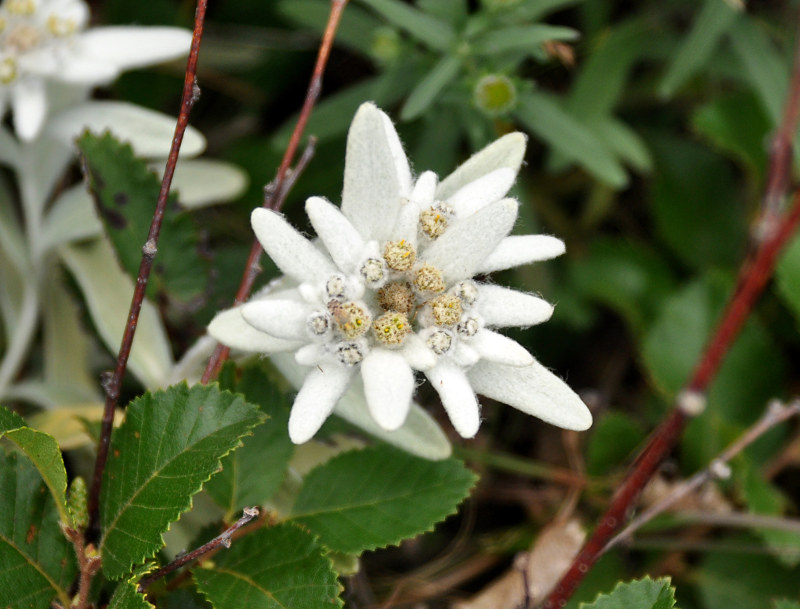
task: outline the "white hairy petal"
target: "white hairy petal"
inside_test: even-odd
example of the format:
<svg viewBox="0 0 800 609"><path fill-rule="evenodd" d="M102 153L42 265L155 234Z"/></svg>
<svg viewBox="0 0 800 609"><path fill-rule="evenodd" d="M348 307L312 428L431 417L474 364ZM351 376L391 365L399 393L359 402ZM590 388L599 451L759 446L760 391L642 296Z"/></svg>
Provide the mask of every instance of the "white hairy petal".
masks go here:
<svg viewBox="0 0 800 609"><path fill-rule="evenodd" d="M271 353L294 350L301 346L300 342L286 340L269 335L256 329L245 321L241 313L241 306L221 312L216 315L207 328L208 334L221 343L231 348L248 352Z"/></svg>
<svg viewBox="0 0 800 609"><path fill-rule="evenodd" d="M396 132L388 117L373 104L365 103L360 106L348 132L342 200L342 211L364 238L389 240L396 221L402 198L409 197L411 186L411 175L407 160Z"/></svg>
<svg viewBox="0 0 800 609"><path fill-rule="evenodd" d="M286 274L300 282L322 280L325 276L338 272L333 262L297 231L277 212L257 207L251 214L251 224L256 235L264 249L280 269Z"/></svg>
<svg viewBox="0 0 800 609"><path fill-rule="evenodd" d="M240 307L242 317L249 324L258 330L279 338L298 341L307 341L306 324L308 317L314 310L312 306L292 300L257 300L246 303Z"/></svg>
<svg viewBox="0 0 800 609"><path fill-rule="evenodd" d="M477 350L466 344L465 341L457 341L452 350L451 359L454 363L463 368L469 368L480 360L481 357Z"/></svg>
<svg viewBox="0 0 800 609"><path fill-rule="evenodd" d="M525 327L538 324L547 321L552 315L554 308L550 303L536 296L496 285L480 284L478 290L477 310L487 326L500 327L516 326Z"/></svg>
<svg viewBox="0 0 800 609"><path fill-rule="evenodd" d="M475 154L440 183L435 195L439 199L447 199L467 184L499 168L508 168L517 173L525 153L526 141L526 136L518 131L502 137Z"/></svg>
<svg viewBox="0 0 800 609"><path fill-rule="evenodd" d="M371 415L382 428L389 431L397 429L404 423L408 413L414 388L414 375L408 363L400 353L382 349L373 349L362 362L361 369L365 394Z"/></svg>
<svg viewBox="0 0 800 609"><path fill-rule="evenodd" d="M392 232L392 241L403 239L416 249L418 245L418 239L419 217L422 209L415 201L408 199L404 199L401 203L394 230Z"/></svg>
<svg viewBox="0 0 800 609"><path fill-rule="evenodd" d="M22 140L29 141L35 139L41 130L47 111L47 100L44 80L32 78L30 79L23 79L16 83L12 90L11 95L13 111L13 122L16 133Z"/></svg>
<svg viewBox="0 0 800 609"><path fill-rule="evenodd" d="M337 207L320 197L310 197L306 203L306 212L315 230L327 249L336 265L347 274L355 272L364 248L364 242L359 233Z"/></svg>
<svg viewBox="0 0 800 609"><path fill-rule="evenodd" d="M456 430L463 438L473 438L480 427L480 416L477 398L463 370L459 367L447 362L441 362L425 373L429 380L440 396L444 407Z"/></svg>
<svg viewBox="0 0 800 609"><path fill-rule="evenodd" d="M311 343L305 345L296 351L294 356L295 360L299 365L306 366L316 366L328 353L323 345L318 343Z"/></svg>
<svg viewBox="0 0 800 609"><path fill-rule="evenodd" d="M425 171L418 177L411 194L409 198L422 207L431 205L434 201L435 193L438 179L435 173L431 171Z"/></svg>
<svg viewBox="0 0 800 609"><path fill-rule="evenodd" d="M186 56L189 51L192 36L191 31L179 28L165 27L107 26L86 31L77 38L74 51L77 55L95 59L114 66L119 70L124 70L140 67Z"/></svg>
<svg viewBox="0 0 800 609"><path fill-rule="evenodd" d="M406 337L403 346L399 351L411 367L417 370L425 370L433 367L436 363L437 359L435 354L426 344L424 340L420 338L418 334L414 333Z"/></svg>
<svg viewBox="0 0 800 609"><path fill-rule="evenodd" d="M468 371L467 375L472 386L476 392L511 406L554 425L567 429L580 431L590 428L592 421L592 415L586 406L567 384L535 360L530 366L514 367L483 360Z"/></svg>
<svg viewBox="0 0 800 609"><path fill-rule="evenodd" d="M313 437L331 413L350 382L354 370L340 365L324 363L314 367L308 372L292 407L289 422L289 434L292 441L296 444L304 443Z"/></svg>
<svg viewBox="0 0 800 609"><path fill-rule="evenodd" d="M516 178L516 171L506 168L502 168L491 172L467 184L455 193L448 199L448 203L453 209L456 216L462 218L473 214L487 205L504 197L513 184Z"/></svg>
<svg viewBox="0 0 800 609"><path fill-rule="evenodd" d="M422 256L426 262L435 266L442 271L445 281L449 283L463 279L472 277L486 258L511 231L517 216L518 202L513 199L504 199L488 205L456 223L426 249Z"/></svg>
<svg viewBox="0 0 800 609"><path fill-rule="evenodd" d="M503 335L486 329L481 329L469 340L469 345L479 353L481 358L503 364L514 366L528 366L535 360L524 347L515 341Z"/></svg>
<svg viewBox="0 0 800 609"><path fill-rule="evenodd" d="M479 273L490 273L495 271L507 269L539 261L549 260L563 254L566 248L564 242L556 237L548 235L522 235L520 236L509 236L502 240L498 246L484 261L479 269Z"/></svg>

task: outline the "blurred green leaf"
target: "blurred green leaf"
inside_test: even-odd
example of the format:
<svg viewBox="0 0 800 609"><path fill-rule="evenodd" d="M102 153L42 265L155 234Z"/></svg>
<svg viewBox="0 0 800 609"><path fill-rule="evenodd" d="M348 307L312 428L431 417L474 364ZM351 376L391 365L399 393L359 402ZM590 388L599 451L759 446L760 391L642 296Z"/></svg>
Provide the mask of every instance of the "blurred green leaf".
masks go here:
<svg viewBox="0 0 800 609"><path fill-rule="evenodd" d="M528 26L513 26L489 31L475 40L472 44L472 50L479 55L501 53L512 51L529 51L548 41L576 40L579 36L579 32L573 28L543 24L536 24Z"/></svg>
<svg viewBox="0 0 800 609"><path fill-rule="evenodd" d="M330 609L344 606L339 596L341 589L329 558L312 534L293 525L284 523L268 528L264 528L234 541L231 548L216 555L211 566L194 570L193 575L199 589L216 609L240 609L249 608L270 609Z"/></svg>
<svg viewBox="0 0 800 609"><path fill-rule="evenodd" d="M782 599L774 601L773 609L800 609L800 602L786 599Z"/></svg>
<svg viewBox="0 0 800 609"><path fill-rule="evenodd" d="M598 179L614 187L623 187L629 179L624 170L614 158L610 151L590 130L560 107L554 99L542 93L532 92L520 96L520 102L515 114L522 124L550 146L581 166Z"/></svg>
<svg viewBox="0 0 800 609"><path fill-rule="evenodd" d="M245 367L238 382L224 382L220 375L220 385L224 390L242 394L249 403L258 405L269 418L266 423L255 428L253 435L244 439L242 447L225 457L222 462L222 471L212 477L205 485L205 490L217 504L226 510L226 520L230 521L243 507L263 505L279 487L284 479L294 448L287 431L291 402L286 394L279 390L264 371L257 364Z"/></svg>
<svg viewBox="0 0 800 609"><path fill-rule="evenodd" d="M66 497L67 481L67 476L65 467L58 444L52 436L28 427L22 417L0 405L0 437L4 436L18 447L31 461L35 466L50 492L62 523L67 526L72 526L72 520L68 513Z"/></svg>
<svg viewBox="0 0 800 609"><path fill-rule="evenodd" d="M602 476L610 473L616 468L623 464L646 437L645 431L629 416L620 412L610 412L595 420L591 432L587 449L587 472L593 476Z"/></svg>
<svg viewBox="0 0 800 609"><path fill-rule="evenodd" d="M694 22L690 33L684 40L674 57L658 87L658 93L663 97L669 98L693 75L702 68L716 48L720 40L732 26L741 11L734 3L727 0L706 0Z"/></svg>
<svg viewBox="0 0 800 609"><path fill-rule="evenodd" d="M591 129L599 140L604 142L615 155L635 169L644 173L650 172L653 167L653 159L647 146L640 136L626 124L610 116L603 118L598 118L591 125Z"/></svg>
<svg viewBox="0 0 800 609"><path fill-rule="evenodd" d="M722 159L697 144L669 136L650 141L656 160L652 198L654 220L659 234L683 263L691 268L703 268L714 265L735 266L743 255L746 236L746 224L741 192L735 181L729 165Z"/></svg>
<svg viewBox="0 0 800 609"><path fill-rule="evenodd" d="M147 239L162 181L148 169L145 162L136 158L130 145L121 143L110 132L98 137L87 132L76 141L84 159L84 165L90 190L94 197L98 213L113 244L119 261L124 270L133 278L137 276L142 256L142 249ZM199 240L196 228L190 216L176 209L177 197L173 194L170 198L160 234L157 253L148 285L148 296L156 300L163 298L185 305L203 296L209 282L209 264L198 254Z"/></svg>
<svg viewBox="0 0 800 609"><path fill-rule="evenodd" d="M715 328L733 286L729 280L717 276L707 275L689 284L664 301L660 314L647 333L641 346L643 360L656 386L672 397L688 380L706 344L711 332ZM784 365L780 352L770 337L756 319L750 319L725 357L719 372L709 391L708 412L722 416L727 421L744 425L750 424L761 413L766 402L774 396L776 387L782 387Z"/></svg>
<svg viewBox="0 0 800 609"><path fill-rule="evenodd" d="M589 297L611 307L623 316L633 331L641 334L657 314L664 300L673 291L675 282L667 264L658 254L642 245L616 239L606 238L593 241L585 255L571 259L571 276L577 289Z"/></svg>
<svg viewBox="0 0 800 609"><path fill-rule="evenodd" d="M323 544L335 551L354 554L367 550L394 544L432 529L435 524L454 512L474 484L477 477L458 460L429 461L384 446L345 453L332 459L309 473L292 510L292 519L304 525L319 537Z"/></svg>
<svg viewBox="0 0 800 609"><path fill-rule="evenodd" d="M219 467L221 458L240 445L240 439L264 419L264 415L240 397L220 390L216 385L187 387L185 383L159 392L146 394L127 405L125 422L114 431L108 463L104 473L101 501L101 526L103 535L99 548L103 556L103 571L108 577L118 578L126 574L132 566L153 555L163 545L162 534L191 505L192 497Z"/></svg>
<svg viewBox="0 0 800 609"><path fill-rule="evenodd" d="M789 243L781 256L776 269L777 289L778 293L791 310L800 325L800 235L796 235Z"/></svg>
<svg viewBox="0 0 800 609"><path fill-rule="evenodd" d="M155 606L147 601L143 594L139 593L135 584L128 582L122 582L116 589L108 605L108 609L151 609Z"/></svg>
<svg viewBox="0 0 800 609"><path fill-rule="evenodd" d="M461 58L454 55L445 55L417 85L410 93L401 112L401 119L405 121L411 120L417 117L429 108L443 89L454 80L459 73L461 66Z"/></svg>
<svg viewBox="0 0 800 609"><path fill-rule="evenodd" d="M756 97L750 92L741 92L713 99L697 110L692 117L692 128L709 140L718 149L743 163L757 175L762 175L767 167L767 154L765 142L770 129L770 121Z"/></svg>
<svg viewBox="0 0 800 609"><path fill-rule="evenodd" d="M14 453L6 455L0 452L0 606L9 609L50 609L52 601L57 600L62 607L69 607L71 600L70 588L77 573L74 550L61 531L58 512L40 476L29 459L20 457Z"/></svg>
<svg viewBox="0 0 800 609"><path fill-rule="evenodd" d="M671 578L660 578L656 580L646 577L642 579L625 583L619 582L611 593L601 595L592 603L585 603L581 605L581 609L671 609L675 606L675 590L671 585Z"/></svg>
<svg viewBox="0 0 800 609"><path fill-rule="evenodd" d="M455 33L449 24L398 0L359 0L364 4L376 11L392 24L405 31L423 45L431 49L447 53L456 41Z"/></svg>

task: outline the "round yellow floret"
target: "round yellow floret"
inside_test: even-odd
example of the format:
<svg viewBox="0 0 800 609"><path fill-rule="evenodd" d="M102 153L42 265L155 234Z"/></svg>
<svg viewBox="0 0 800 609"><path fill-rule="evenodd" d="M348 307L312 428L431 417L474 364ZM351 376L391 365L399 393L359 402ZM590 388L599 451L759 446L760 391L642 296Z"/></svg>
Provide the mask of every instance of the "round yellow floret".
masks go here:
<svg viewBox="0 0 800 609"><path fill-rule="evenodd" d="M461 300L457 297L449 294L441 294L429 302L435 323L440 326L452 326L458 323L462 314Z"/></svg>
<svg viewBox="0 0 800 609"><path fill-rule="evenodd" d="M392 282L377 291L377 295L378 303L384 311L395 311L401 313L407 314L411 312L414 306L415 302L413 291L408 283Z"/></svg>
<svg viewBox="0 0 800 609"><path fill-rule="evenodd" d="M328 308L336 323L336 327L343 336L348 339L354 339L360 337L367 331L370 318L369 314L360 306L352 302L345 303L343 304L335 300L331 300L328 304Z"/></svg>
<svg viewBox="0 0 800 609"><path fill-rule="evenodd" d="M390 346L396 346L402 344L405 338L411 331L411 326L405 314L394 311L389 311L376 319L373 323L373 332L376 339L383 344Z"/></svg>
<svg viewBox="0 0 800 609"><path fill-rule="evenodd" d="M410 269L416 260L416 252L413 246L404 240L387 242L384 251L384 258L388 267L397 271L405 271Z"/></svg>
<svg viewBox="0 0 800 609"><path fill-rule="evenodd" d="M445 291L445 285L441 271L434 266L429 264L425 264L416 270L413 282L417 290L437 293Z"/></svg>
<svg viewBox="0 0 800 609"><path fill-rule="evenodd" d="M421 213L419 218L421 230L432 239L435 239L444 233L448 225L447 217L443 211L435 208L429 208Z"/></svg>

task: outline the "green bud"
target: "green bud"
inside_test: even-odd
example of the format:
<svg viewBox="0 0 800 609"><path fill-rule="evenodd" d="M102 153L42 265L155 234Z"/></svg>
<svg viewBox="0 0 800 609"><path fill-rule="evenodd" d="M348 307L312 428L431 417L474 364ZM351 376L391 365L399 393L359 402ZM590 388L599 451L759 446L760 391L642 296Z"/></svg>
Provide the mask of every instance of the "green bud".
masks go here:
<svg viewBox="0 0 800 609"><path fill-rule="evenodd" d="M399 56L401 52L401 39L396 30L388 27L380 27L375 29L372 37L370 50L373 58L378 62L382 64L389 64L394 62Z"/></svg>
<svg viewBox="0 0 800 609"><path fill-rule="evenodd" d="M79 529L85 529L88 525L87 488L84 479L80 477L77 477L72 480L69 487L68 504L69 512L72 518L74 528Z"/></svg>
<svg viewBox="0 0 800 609"><path fill-rule="evenodd" d="M514 83L509 77L499 74L492 74L482 77L477 83L473 91L473 99L476 106L486 114L493 117L507 113L515 107L517 102L517 89Z"/></svg>

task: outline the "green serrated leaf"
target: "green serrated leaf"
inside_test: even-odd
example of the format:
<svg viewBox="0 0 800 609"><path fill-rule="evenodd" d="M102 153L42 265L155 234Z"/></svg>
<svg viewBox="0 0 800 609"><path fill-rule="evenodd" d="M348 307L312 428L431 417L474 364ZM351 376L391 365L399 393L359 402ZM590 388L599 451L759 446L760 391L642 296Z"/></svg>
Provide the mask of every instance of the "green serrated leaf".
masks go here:
<svg viewBox="0 0 800 609"><path fill-rule="evenodd" d="M703 66L717 46L721 38L732 26L736 18L741 11L735 4L726 0L707 0L696 19L689 34L685 39L674 56L665 75L658 88L659 94L663 97L671 97L680 86L698 70Z"/></svg>
<svg viewBox="0 0 800 609"><path fill-rule="evenodd" d="M199 589L216 609L229 609L251 607L262 609L328 609L343 606L339 595L341 588L325 551L310 533L290 524L281 525L261 530L235 541L230 549L215 555L213 566L194 570L193 575Z"/></svg>
<svg viewBox="0 0 800 609"><path fill-rule="evenodd" d="M446 55L440 59L431 70L417 85L410 94L401 112L401 119L406 121L416 118L429 108L435 99L448 84L453 81L460 71L461 63L461 58L454 55Z"/></svg>
<svg viewBox="0 0 800 609"><path fill-rule="evenodd" d="M67 476L60 449L55 439L48 434L30 428L20 416L0 405L0 437L5 436L22 450L32 462L42 477L54 500L61 522L69 526L72 521L67 508L66 492L67 486Z"/></svg>
<svg viewBox="0 0 800 609"><path fill-rule="evenodd" d="M178 516L190 507L192 497L219 467L221 459L240 444L240 439L265 418L255 406L247 403L240 397L220 390L216 385L187 387L185 383L152 394L148 393L128 404L125 422L113 433L111 453L104 475L101 497L101 525L103 536L100 544L104 574L115 579L126 574L132 566L153 555L163 544L161 535Z"/></svg>
<svg viewBox="0 0 800 609"><path fill-rule="evenodd" d="M618 609L623 607L627 609L671 609L675 606L674 589L671 585L671 578L661 578L654 580L647 577L627 583L620 582L611 593L600 595L592 604L582 603L580 609Z"/></svg>
<svg viewBox="0 0 800 609"><path fill-rule="evenodd" d="M360 0L366 5L373 9L394 25L405 31L428 48L444 52L448 51L455 41L455 33L449 24L404 3L397 0Z"/></svg>
<svg viewBox="0 0 800 609"><path fill-rule="evenodd" d="M110 132L99 136L86 132L76 142L83 156L88 183L100 217L111 240L121 266L134 279L137 275L142 255L142 247L146 241L162 182L149 168L144 161L135 157L131 145L120 143ZM196 228L190 216L177 208L177 195L171 194L159 238L158 249L148 287L148 296L153 299L159 296L185 304L204 295L209 279L209 264L197 254L199 242Z"/></svg>
<svg viewBox="0 0 800 609"><path fill-rule="evenodd" d="M122 582L116 589L108 605L108 609L153 609L155 606L148 602L142 593L138 593L136 584L129 582Z"/></svg>
<svg viewBox="0 0 800 609"><path fill-rule="evenodd" d="M70 589L77 571L73 549L62 533L59 523L59 516L51 497L32 463L13 454L0 455L0 607L7 609L49 609L53 600L57 599L62 607L69 607L71 600Z"/></svg>
<svg viewBox="0 0 800 609"><path fill-rule="evenodd" d="M531 92L520 97L519 105L515 113L520 122L555 150L577 163L598 179L614 187L623 187L629 178L605 144L598 140L590 130L559 106L557 102L545 94Z"/></svg>
<svg viewBox="0 0 800 609"><path fill-rule="evenodd" d="M291 518L303 524L320 537L323 544L335 551L353 554L394 544L432 529L435 524L454 512L478 478L460 462L454 459L432 462L383 446L345 453L332 459L309 473L292 510Z"/></svg>
<svg viewBox="0 0 800 609"><path fill-rule="evenodd" d="M231 392L242 394L249 403L260 405L262 411L269 415L269 421L254 430L253 436L245 439L242 447L229 455L222 461L222 471L211 479L205 486L206 491L216 503L226 510L226 517L228 521L244 507L264 504L280 486L285 476L294 448L287 432L291 402L286 394L279 390L260 367L252 365L244 369L239 383L232 383L230 378L226 384L220 375L220 385Z"/></svg>

